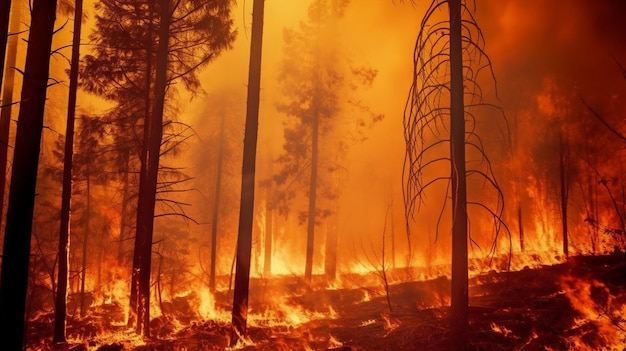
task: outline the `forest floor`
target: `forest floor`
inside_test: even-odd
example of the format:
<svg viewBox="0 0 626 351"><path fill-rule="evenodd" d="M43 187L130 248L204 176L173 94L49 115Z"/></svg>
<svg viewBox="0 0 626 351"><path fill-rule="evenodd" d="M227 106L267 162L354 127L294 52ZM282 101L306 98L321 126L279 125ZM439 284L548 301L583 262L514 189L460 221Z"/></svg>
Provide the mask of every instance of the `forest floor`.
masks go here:
<svg viewBox="0 0 626 351"><path fill-rule="evenodd" d="M447 350L450 281L445 277L424 281L390 284L388 299L381 278L373 289L355 276L342 278L351 288L312 289L295 277L251 282L250 316L256 316L248 329L248 343L236 349L257 350ZM470 279L470 314L469 337L472 350L626 350L626 255L615 254L606 256L587 256L573 257L561 264L508 272L489 272ZM126 350L138 351L219 350L227 349L231 325L226 321L186 317L190 303L183 299L170 309L169 317L158 317L152 321L153 339L139 341L128 332L128 339L124 341L124 327L115 327L113 315L120 314L119 310L102 308L85 319L68 322L68 333L74 342L65 346L51 348L48 337L51 325L50 315L45 314L28 323L29 350L94 350L103 351ZM288 296L280 300L281 312L270 317L262 312L276 307L267 304L277 296ZM227 292L217 296L215 301L227 301ZM216 303L216 307L229 312L227 304ZM118 333L115 339L106 336L111 333Z"/></svg>

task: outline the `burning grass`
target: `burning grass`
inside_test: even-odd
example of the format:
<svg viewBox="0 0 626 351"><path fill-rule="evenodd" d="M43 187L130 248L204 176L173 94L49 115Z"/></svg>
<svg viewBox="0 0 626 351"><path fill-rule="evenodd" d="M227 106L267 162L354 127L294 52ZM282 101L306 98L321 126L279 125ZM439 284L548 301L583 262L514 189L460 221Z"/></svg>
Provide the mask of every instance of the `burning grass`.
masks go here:
<svg viewBox="0 0 626 351"><path fill-rule="evenodd" d="M283 277L270 280L252 280L248 342L234 349L257 350L444 350L448 338L449 280L444 277L419 282L398 282L390 286L391 312L382 286L360 286L357 277L350 277L350 287L312 288L295 277ZM597 257L573 257L564 263L509 272L490 272L473 277L470 282L470 337L474 350L623 350L626 340L626 259L623 254ZM152 320L153 340L141 340L119 322L124 320L122 307L114 303L91 308L87 317L70 319L67 330L75 347L92 350L226 350L230 340L229 305L230 293L226 291L217 292L214 299L204 300L198 296L209 292L198 291L178 298L169 304L166 313ZM47 351L54 349L50 344L52 313L44 313L29 322L28 335L29 350ZM58 349L70 350L67 345Z"/></svg>

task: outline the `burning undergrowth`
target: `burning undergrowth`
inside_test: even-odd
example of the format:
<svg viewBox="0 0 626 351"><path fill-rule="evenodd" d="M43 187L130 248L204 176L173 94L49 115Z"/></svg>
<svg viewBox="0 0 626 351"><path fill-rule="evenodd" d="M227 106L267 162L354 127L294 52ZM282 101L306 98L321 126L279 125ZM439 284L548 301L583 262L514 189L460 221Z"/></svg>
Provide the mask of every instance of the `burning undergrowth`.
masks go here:
<svg viewBox="0 0 626 351"><path fill-rule="evenodd" d="M449 278L441 277L424 281L396 282L389 286L389 300L382 285L359 285L373 280L354 276L343 277L342 287L316 288L293 276L253 280L251 286L249 324L247 343L233 348L255 350L439 350L445 347L448 338ZM475 350L622 350L626 342L626 278L623 273L626 269L626 257L622 254L595 257L583 256L571 258L565 263L507 272L493 271L476 276L470 280L470 316L471 344ZM151 321L152 339L146 340L137 337L125 324L125 310L117 301L91 307L85 317L73 316L68 322L68 336L73 342L62 349L86 350L226 350L230 342L230 292L226 290L217 292L207 300L208 291L196 290L163 303L163 313ZM42 313L28 322L28 350L51 351L52 313Z"/></svg>

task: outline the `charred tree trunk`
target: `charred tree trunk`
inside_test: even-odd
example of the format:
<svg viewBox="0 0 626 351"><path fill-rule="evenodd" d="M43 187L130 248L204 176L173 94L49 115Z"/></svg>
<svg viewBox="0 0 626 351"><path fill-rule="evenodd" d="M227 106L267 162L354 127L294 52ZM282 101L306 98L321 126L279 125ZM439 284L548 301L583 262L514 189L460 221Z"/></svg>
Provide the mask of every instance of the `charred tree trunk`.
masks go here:
<svg viewBox="0 0 626 351"><path fill-rule="evenodd" d="M305 279L307 282L311 282L312 276L313 256L314 252L314 242L316 218L317 183L318 179L319 140L319 113L314 113L312 121L311 161L311 168L309 188L308 216L307 229L307 244L306 251L305 274ZM317 102L313 101L315 105Z"/></svg>
<svg viewBox="0 0 626 351"><path fill-rule="evenodd" d="M562 222L562 230L563 240L562 244L563 252L566 258L569 257L568 230L568 218L567 214L569 185L568 182L568 157L569 159L568 150L567 139L561 130L559 137L559 159L560 181L561 208Z"/></svg>
<svg viewBox="0 0 626 351"><path fill-rule="evenodd" d="M211 242L211 254L210 277L209 286L211 293L215 293L216 287L216 281L217 241L218 227L220 204L222 181L222 171L224 159L225 128L225 116L221 116L220 125L220 133L218 149L218 153L215 188L214 203L212 215Z"/></svg>
<svg viewBox="0 0 626 351"><path fill-rule="evenodd" d="M31 23L24 74L15 146L4 242L0 286L0 338L6 350L22 350L24 346L24 324L32 226L38 165L49 71L50 54L56 11L56 0L34 0L32 4Z"/></svg>
<svg viewBox="0 0 626 351"><path fill-rule="evenodd" d="M258 122L260 89L262 38L264 10L264 0L254 0L253 8L252 31L247 100L247 106L244 145L239 226L237 243L235 280L232 315L232 328L231 347L247 334L247 317L252 238L252 231L254 215L255 167L258 132Z"/></svg>
<svg viewBox="0 0 626 351"><path fill-rule="evenodd" d="M465 127L464 104L464 84L461 21L461 0L449 0L450 42L450 125L451 163L452 179L451 183L452 207L452 262L451 321L451 330L452 350L468 350L468 247L466 177L465 156Z"/></svg>
<svg viewBox="0 0 626 351"><path fill-rule="evenodd" d="M133 253L133 262L131 278L130 307L129 311L128 326L131 327L137 323L139 312L138 310L140 305L139 298L139 278L141 266L141 256L140 249L145 238L139 238L139 222L146 216L140 211L145 210L140 207L141 202L145 195L142 198L142 184L146 184L146 179L148 172L149 138L152 124L151 120L152 102L152 84L153 56L154 52L151 45L146 45L146 80L144 114L143 136L140 157L139 187L137 205L136 229ZM150 14L150 18L152 21L154 10L154 2L149 2ZM152 38L152 24L148 28L148 37Z"/></svg>
<svg viewBox="0 0 626 351"><path fill-rule="evenodd" d="M55 305L55 314L53 338L54 343L66 342L65 336L66 332L65 327L67 311L67 293L69 266L68 262L69 258L70 242L70 213L72 182L73 150L76 103L78 76L78 67L80 52L80 39L82 19L82 0L76 0L75 5L74 21L71 64L70 71L70 81L68 103L68 110L66 128L66 136L64 150L63 183L62 192L61 217L58 256L59 257L58 266L57 287Z"/></svg>
<svg viewBox="0 0 626 351"><path fill-rule="evenodd" d="M15 69L17 53L18 32L20 26L21 6L15 6L10 23L10 32L14 34L8 40L8 44L6 44L6 61L0 61L4 63L4 80L0 79L0 87L2 87L2 99L0 102L0 139L0 225L2 221L7 175L7 167L8 147L13 98L15 75ZM3 1L2 6L7 6ZM6 1L9 5L12 1Z"/></svg>
<svg viewBox="0 0 626 351"><path fill-rule="evenodd" d="M167 86L168 44L170 20L169 0L159 0L159 40L156 55L154 95L154 103L150 117L150 121L144 131L144 147L147 147L147 157L141 171L145 173L143 184L140 179L137 218L137 229L134 256L138 265L132 273L136 275L137 287L137 316L136 333L146 336L150 336L149 324L150 316L150 288L152 244L157 182L162 134L165 94Z"/></svg>

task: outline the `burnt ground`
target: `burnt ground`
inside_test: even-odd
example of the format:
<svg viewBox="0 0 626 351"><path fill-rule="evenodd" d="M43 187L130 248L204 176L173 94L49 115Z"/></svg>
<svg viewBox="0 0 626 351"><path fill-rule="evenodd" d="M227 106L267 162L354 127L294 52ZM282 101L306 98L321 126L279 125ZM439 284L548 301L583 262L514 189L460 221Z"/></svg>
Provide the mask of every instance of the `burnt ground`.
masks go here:
<svg viewBox="0 0 626 351"><path fill-rule="evenodd" d="M470 343L473 350L626 350L626 255L615 254L607 256L584 256L570 258L566 263L512 272L489 272L470 279ZM291 296L279 303L299 307L298 311L316 316L305 323L290 327L287 323L272 324L272 320L260 318L249 328L249 339L254 343L241 349L250 350L445 350L449 337L449 280L443 277L425 281L397 283L389 286L389 301L380 276L367 282L357 276L343 278L345 285L352 288L313 290L296 277L251 282L251 314L274 308L268 305L275 296ZM28 324L28 340L31 350L164 350L226 350L230 328L228 323L193 319L188 301L182 300L171 305L167 316L152 320L153 340L137 343L136 337L120 338L126 328L111 326L121 311L113 306L96 308L86 319L68 321L68 333L75 342L53 348L49 343L52 314L43 314ZM116 342L106 337L107 333L117 333ZM223 293L217 300L228 301L227 293ZM226 311L230 310L226 303L217 304ZM284 312L283 319L289 319L288 312Z"/></svg>

